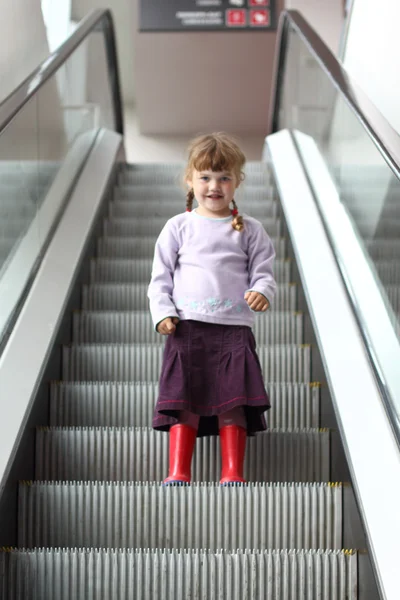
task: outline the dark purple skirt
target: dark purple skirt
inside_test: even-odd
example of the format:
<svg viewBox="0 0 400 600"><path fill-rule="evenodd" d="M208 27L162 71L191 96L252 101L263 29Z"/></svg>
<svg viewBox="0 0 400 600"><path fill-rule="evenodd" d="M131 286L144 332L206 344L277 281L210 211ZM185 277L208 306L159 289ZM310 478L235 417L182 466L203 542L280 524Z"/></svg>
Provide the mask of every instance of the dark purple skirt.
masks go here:
<svg viewBox="0 0 400 600"><path fill-rule="evenodd" d="M256 343L251 328L247 326L222 325L190 320L183 320L178 323L176 332L167 337L159 385L159 397L154 411L153 428L162 431L169 431L170 427L178 422L179 411L186 410L201 416L197 436L218 435L218 416L236 407L243 407L247 421L248 436L267 428L264 413L271 406L266 392L259 360L256 351Z"/></svg>

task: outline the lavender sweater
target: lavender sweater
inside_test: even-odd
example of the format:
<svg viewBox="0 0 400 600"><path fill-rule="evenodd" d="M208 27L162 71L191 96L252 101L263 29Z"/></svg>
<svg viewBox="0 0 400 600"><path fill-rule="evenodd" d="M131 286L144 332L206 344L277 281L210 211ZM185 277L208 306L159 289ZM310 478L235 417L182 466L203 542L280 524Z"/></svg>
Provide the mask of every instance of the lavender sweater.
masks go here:
<svg viewBox="0 0 400 600"><path fill-rule="evenodd" d="M157 240L148 295L153 323L156 329L159 322L168 317L177 317L182 320L193 320L221 324L253 326L256 313L250 309L244 298L246 291L256 291L262 294L271 302L274 296L276 285L273 275L273 265L275 253L272 243L260 222L249 216L243 214L244 228L242 232L235 231L231 225L232 217L215 219L202 216L193 211L180 214L168 220Z"/></svg>

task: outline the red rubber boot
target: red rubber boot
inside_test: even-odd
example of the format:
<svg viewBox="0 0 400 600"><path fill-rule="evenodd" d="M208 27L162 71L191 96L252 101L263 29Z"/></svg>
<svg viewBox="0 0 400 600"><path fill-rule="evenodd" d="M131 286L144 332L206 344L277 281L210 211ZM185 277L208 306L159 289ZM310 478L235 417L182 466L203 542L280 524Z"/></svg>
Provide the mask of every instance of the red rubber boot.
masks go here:
<svg viewBox="0 0 400 600"><path fill-rule="evenodd" d="M243 478L243 467L246 443L247 433L245 429L236 425L227 425L220 428L220 439L222 462L222 468L220 484L226 486L246 482Z"/></svg>
<svg viewBox="0 0 400 600"><path fill-rule="evenodd" d="M169 474L162 485L185 485L190 483L191 479L191 464L194 447L197 435L197 430L185 424L176 424L170 428L169 468Z"/></svg>

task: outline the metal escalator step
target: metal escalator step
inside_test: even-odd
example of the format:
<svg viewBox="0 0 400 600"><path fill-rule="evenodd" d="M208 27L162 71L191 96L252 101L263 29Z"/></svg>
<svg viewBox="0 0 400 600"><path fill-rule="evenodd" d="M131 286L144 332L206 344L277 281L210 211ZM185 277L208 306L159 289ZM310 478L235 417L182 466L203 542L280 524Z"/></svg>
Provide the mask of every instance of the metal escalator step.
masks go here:
<svg viewBox="0 0 400 600"><path fill-rule="evenodd" d="M399 239L400 233L400 218L381 218L377 226L375 234L376 238L383 237L391 237L395 239Z"/></svg>
<svg viewBox="0 0 400 600"><path fill-rule="evenodd" d="M125 163L121 163L120 172L132 173L133 172L145 172L149 173L158 172L167 172L185 169L186 165L186 161L178 161L174 162L163 163L155 162L147 162ZM266 161L247 161L245 165L244 171L246 174L250 172L267 172L270 167L270 161ZM17 162L15 166L18 166Z"/></svg>
<svg viewBox="0 0 400 600"><path fill-rule="evenodd" d="M383 284L392 285L400 285L400 260L380 260L375 262L375 265L379 276ZM399 233L400 235L400 228Z"/></svg>
<svg viewBox="0 0 400 600"><path fill-rule="evenodd" d="M158 236L166 222L166 218L156 217L152 219L142 217L131 219L119 219L113 218L104 220L103 233L106 236L121 236L125 237L146 236ZM282 235L282 222L278 219L272 219L264 218L259 220L263 225L270 236L278 237Z"/></svg>
<svg viewBox="0 0 400 600"><path fill-rule="evenodd" d="M331 598L335 600L357 600L357 554L343 551L281 551L277 550L263 551L250 550L229 552L221 550L215 552L190 550L155 550L35 549L25 550L0 551L0 568L3 586L3 600L25 600L33 598L40 600L139 600L290 600L311 600Z"/></svg>
<svg viewBox="0 0 400 600"><path fill-rule="evenodd" d="M84 285L82 289L82 308L85 310L124 310L148 310L148 300L147 296L148 284L96 284ZM289 311L295 311L297 306L297 285L290 283L288 284L277 284L277 291L274 301L274 310Z"/></svg>
<svg viewBox="0 0 400 600"><path fill-rule="evenodd" d="M157 484L75 482L67 483L57 482L47 483L34 482L20 484L18 498L18 546L24 548L42 547L103 548L185 548L217 550L222 548L226 550L249 549L342 549L342 486L326 484L251 484L234 487L222 487L217 484L193 484L187 487L164 486Z"/></svg>
<svg viewBox="0 0 400 600"><path fill-rule="evenodd" d="M117 237L102 237L97 240L97 256L101 258L121 258L125 259L142 258L154 258L155 238L154 237L143 237L134 239ZM274 246L277 258L284 258L286 251L286 238L275 237L270 239Z"/></svg>
<svg viewBox="0 0 400 600"><path fill-rule="evenodd" d="M100 282L105 283L139 283L150 282L153 259L125 259L99 258L91 260L90 269L90 283ZM290 260L282 259L276 259L274 265L274 273L276 281L280 283L290 283L291 279L291 268L292 264Z"/></svg>
<svg viewBox="0 0 400 600"><path fill-rule="evenodd" d="M122 481L139 482L162 481L168 474L169 436L147 427L139 428L39 428L36 433L35 480ZM328 430L313 429L288 431L270 430L249 438L246 447L244 477L249 482L314 482L330 481L330 434ZM197 438L192 465L192 482L217 482L220 478L220 448L218 436Z"/></svg>
<svg viewBox="0 0 400 600"><path fill-rule="evenodd" d="M50 387L50 426L113 426L117 427L128 426L149 426L152 421L154 407L158 396L158 383L88 382L79 383L63 382L53 382ZM320 389L318 385L291 383L267 384L266 389L269 395L272 407L266 415L269 427L287 429L302 428L317 428L320 424Z"/></svg>
<svg viewBox="0 0 400 600"><path fill-rule="evenodd" d="M400 240L374 239L376 240L365 240L365 244L372 258L377 260L392 259L400 259Z"/></svg>
<svg viewBox="0 0 400 600"><path fill-rule="evenodd" d="M148 344L124 345L99 345L83 344L63 347L63 357L62 378L71 381L158 381L161 369L163 350L163 345ZM309 383L311 366L311 348L307 346L285 345L277 345L270 347L258 346L258 353L265 381L270 382L296 382Z"/></svg>
<svg viewBox="0 0 400 600"><path fill-rule="evenodd" d="M176 201L171 201L165 198L154 200L149 200L139 195L135 198L129 201L125 200L119 200L109 203L109 209L108 213L110 218L122 218L149 217L147 218L160 217L169 218L184 211L185 209L185 199L179 199ZM277 217L278 205L270 200L264 200L261 202L256 202L246 198L246 202L239 206L242 212L258 219L265 218L273 218Z"/></svg>
<svg viewBox="0 0 400 600"><path fill-rule="evenodd" d="M142 199L145 203L152 202L163 204L168 203L181 204L186 198L187 191L184 187L172 185L168 186L150 183L142 185L121 185L114 188L112 197L115 202L125 201L129 204L135 204ZM249 184L247 183L239 189L236 195L236 201L240 206L244 204L248 205L254 202L259 203L268 203L272 201L273 194L271 186Z"/></svg>
<svg viewBox="0 0 400 600"><path fill-rule="evenodd" d="M182 190L183 182L184 168L180 171L178 170L174 172L157 172L151 173L143 171L141 172L133 172L119 173L117 181L119 186L132 186L136 185L141 186L147 185L170 186ZM264 185L267 189L271 184L271 177L268 172L262 173L251 172L246 174L245 183L246 188L248 185L258 186Z"/></svg>
<svg viewBox="0 0 400 600"><path fill-rule="evenodd" d="M166 338L154 331L152 319L148 311L128 312L87 312L73 313L73 343L160 343ZM291 343L300 344L304 341L303 322L303 315L287 312L270 312L255 321L253 331L257 344L284 344Z"/></svg>
<svg viewBox="0 0 400 600"><path fill-rule="evenodd" d="M395 312L400 314L400 286L390 285L385 287L386 292Z"/></svg>

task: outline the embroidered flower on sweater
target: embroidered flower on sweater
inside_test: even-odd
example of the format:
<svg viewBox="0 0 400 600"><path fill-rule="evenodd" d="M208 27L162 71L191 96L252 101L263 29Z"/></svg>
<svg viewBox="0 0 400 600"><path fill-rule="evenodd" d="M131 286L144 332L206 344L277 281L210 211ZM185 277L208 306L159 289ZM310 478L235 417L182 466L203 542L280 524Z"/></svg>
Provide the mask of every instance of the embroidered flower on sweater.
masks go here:
<svg viewBox="0 0 400 600"><path fill-rule="evenodd" d="M193 300L187 297L183 298L179 298L176 303L176 307L181 310L187 309L206 314L211 312L213 313L218 310L220 310L226 313L243 313L244 302L236 302L231 299L227 299L225 298L221 299L213 297L208 298L202 301Z"/></svg>

